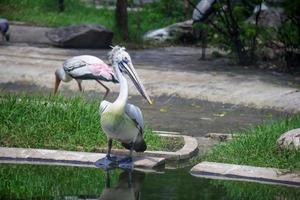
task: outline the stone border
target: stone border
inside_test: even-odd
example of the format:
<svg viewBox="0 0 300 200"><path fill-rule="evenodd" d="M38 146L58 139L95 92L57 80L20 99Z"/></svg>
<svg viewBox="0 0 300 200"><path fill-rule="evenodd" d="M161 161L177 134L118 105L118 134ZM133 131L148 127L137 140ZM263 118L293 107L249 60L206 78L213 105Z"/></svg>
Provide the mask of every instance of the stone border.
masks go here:
<svg viewBox="0 0 300 200"><path fill-rule="evenodd" d="M70 151L54 150L42 149L20 148L12 148L0 147L0 163L26 163L28 164L33 163L46 164L65 165L80 166L91 167L95 167L94 164L97 160L105 157L106 149L101 149L104 151L101 153L94 153L82 152ZM178 161L186 160L190 158L198 153L198 143L196 139L190 136L180 135L176 132L156 131L161 137L183 137L185 143L183 147L179 150L175 152L159 151L146 151L143 153L134 153L134 168L137 169L144 169L142 170L157 168L165 164L166 161ZM113 149L112 153L124 155L128 155L128 150Z"/></svg>
<svg viewBox="0 0 300 200"><path fill-rule="evenodd" d="M269 168L249 166L244 165L228 164L223 163L209 162L205 161L200 163L193 167L190 171L191 175L198 177L208 178L213 179L232 180L254 182L272 184L283 185L287 186L300 187L300 173L291 173L286 170L282 170L274 168Z"/></svg>
<svg viewBox="0 0 300 200"><path fill-rule="evenodd" d="M74 166L91 167L96 167L95 162L100 159L104 158L107 154L97 153L77 152L73 151L53 150L42 149L20 148L12 148L0 147L0 163L9 163L32 164L43 164L66 165ZM165 159L163 158L142 156L133 157L134 161L134 169L152 169L157 168L165 164Z"/></svg>
<svg viewBox="0 0 300 200"><path fill-rule="evenodd" d="M133 155L138 156L145 155L143 156L158 157L162 157L166 159L166 161L181 161L186 160L194 156L198 153L198 144L197 139L194 138L190 136L184 135L179 135L179 133L175 132L159 131L155 131L159 136L164 137L183 137L185 145L179 150L175 152L161 151L146 151L142 153L138 153L134 152ZM114 149L112 149L112 153L115 154L127 155L128 154L128 150ZM100 149L101 154L102 153L106 153L106 149Z"/></svg>

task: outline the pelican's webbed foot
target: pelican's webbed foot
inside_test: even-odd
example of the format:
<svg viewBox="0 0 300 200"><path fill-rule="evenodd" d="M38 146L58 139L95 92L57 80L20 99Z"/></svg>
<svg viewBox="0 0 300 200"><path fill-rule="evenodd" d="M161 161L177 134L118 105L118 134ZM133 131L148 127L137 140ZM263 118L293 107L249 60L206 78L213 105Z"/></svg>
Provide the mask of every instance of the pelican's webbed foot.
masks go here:
<svg viewBox="0 0 300 200"><path fill-rule="evenodd" d="M116 167L117 163L117 158L118 157L114 156L107 155L107 156L103 158L96 161L95 163L96 167L107 169L111 168Z"/></svg>
<svg viewBox="0 0 300 200"><path fill-rule="evenodd" d="M133 161L132 157L129 156L129 157L122 158L119 162L118 166L121 168L126 169L133 169Z"/></svg>
<svg viewBox="0 0 300 200"><path fill-rule="evenodd" d="M117 162L118 158L117 156L107 155L106 154L106 159L107 159L113 162Z"/></svg>

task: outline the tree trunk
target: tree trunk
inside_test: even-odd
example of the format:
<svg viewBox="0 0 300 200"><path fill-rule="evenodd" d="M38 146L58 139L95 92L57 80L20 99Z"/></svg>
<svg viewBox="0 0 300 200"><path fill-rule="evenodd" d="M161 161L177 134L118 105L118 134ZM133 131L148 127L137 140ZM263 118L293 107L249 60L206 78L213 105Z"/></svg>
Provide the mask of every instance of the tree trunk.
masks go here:
<svg viewBox="0 0 300 200"><path fill-rule="evenodd" d="M117 0L116 7L116 23L118 31L120 32L122 37L124 41L128 40L128 23L127 6L127 0Z"/></svg>
<svg viewBox="0 0 300 200"><path fill-rule="evenodd" d="M235 47L237 59L239 65L251 65L253 61L254 60L250 60L245 49L244 50L244 46L239 38L233 38L233 43Z"/></svg>
<svg viewBox="0 0 300 200"><path fill-rule="evenodd" d="M63 12L65 8L64 1L65 0L58 0L58 6L59 12Z"/></svg>
<svg viewBox="0 0 300 200"><path fill-rule="evenodd" d="M187 19L189 16L189 4L188 0L184 0L184 6L185 18Z"/></svg>
<svg viewBox="0 0 300 200"><path fill-rule="evenodd" d="M202 49L201 60L205 60L206 59L206 55L207 41L207 37L208 35L207 30L201 30L201 47Z"/></svg>

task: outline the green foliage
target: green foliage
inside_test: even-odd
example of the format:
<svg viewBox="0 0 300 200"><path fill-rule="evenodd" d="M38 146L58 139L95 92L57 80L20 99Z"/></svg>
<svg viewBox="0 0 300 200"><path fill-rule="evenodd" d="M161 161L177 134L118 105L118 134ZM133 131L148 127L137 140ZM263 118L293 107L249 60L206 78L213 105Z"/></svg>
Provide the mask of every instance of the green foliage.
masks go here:
<svg viewBox="0 0 300 200"><path fill-rule="evenodd" d="M222 0L216 2L213 7L215 13L213 17L207 22L208 26L203 27L208 31L209 35L208 40L212 43L216 45L220 48L233 53L236 57L237 63L244 65L253 64L255 61L257 46L258 37L263 29L258 27L256 23L252 24L246 21L252 14L253 9L256 4L262 1L244 1Z"/></svg>
<svg viewBox="0 0 300 200"><path fill-rule="evenodd" d="M254 166L271 167L287 169L300 169L300 151L283 151L278 149L276 145L276 141L280 135L287 131L295 128L299 128L300 124L300 116L297 115L290 118L285 119L274 122L270 124L266 124L255 127L238 134L232 141L220 144L213 149L212 152L205 156L203 160L237 164L254 165Z"/></svg>
<svg viewBox="0 0 300 200"><path fill-rule="evenodd" d="M0 0L0 12L2 17L6 17L10 20L29 22L34 24L48 26L62 26L86 23L95 24L100 24L110 29L115 33L114 38L114 42L122 42L121 35L118 31L115 25L115 15L114 10L104 9L98 9L86 6L83 2L76 0L65 0L65 8L64 12L58 12L57 1L51 0ZM137 11L132 11L128 12L129 40L141 43L141 38L144 33L150 30L160 28L182 20L185 18L182 10L183 8L182 1L176 0L176 4L174 1L158 1L152 4L147 5Z"/></svg>
<svg viewBox="0 0 300 200"><path fill-rule="evenodd" d="M99 102L94 101L88 102L79 97L67 98L54 96L46 97L17 96L9 95L2 95L0 101L0 146L11 147L38 148L61 149L67 150L90 151L96 151L100 148L106 148L106 136L100 128L99 115L98 111L99 107ZM145 133L145 139L149 148L157 150L165 147L168 141L162 139L153 133L151 129L146 128ZM120 143L114 143L114 147L120 147Z"/></svg>
<svg viewBox="0 0 300 200"><path fill-rule="evenodd" d="M299 11L300 9L300 5L299 1L294 1L286 0L283 5L286 16L282 21L282 23L280 27L276 31L276 39L271 38L276 41L279 41L281 44L280 48L282 49L282 56L285 63L286 70L290 72L299 72L300 70L300 55L299 51L300 47L300 15Z"/></svg>
<svg viewBox="0 0 300 200"><path fill-rule="evenodd" d="M109 26L110 24L105 23L105 19L102 17L107 15L103 14L97 17L100 19L95 18L96 14L99 15L97 10L93 10L86 8L74 0L65 0L66 10L61 13L58 12L57 1L41 0L26 0L22 1L12 0L5 0L5 2L1 2L1 12L3 16L11 20L22 21L28 22L40 25L57 26L62 25L77 24L85 22L88 23L96 23L99 21L103 21L105 26Z"/></svg>

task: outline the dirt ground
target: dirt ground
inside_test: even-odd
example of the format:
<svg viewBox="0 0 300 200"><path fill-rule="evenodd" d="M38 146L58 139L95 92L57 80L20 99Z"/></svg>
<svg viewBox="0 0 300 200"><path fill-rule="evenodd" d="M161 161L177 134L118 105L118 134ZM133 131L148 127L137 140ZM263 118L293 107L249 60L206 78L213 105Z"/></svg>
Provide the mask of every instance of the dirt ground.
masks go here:
<svg viewBox="0 0 300 200"><path fill-rule="evenodd" d="M252 125L279 118L300 111L299 78L290 75L269 71L256 70L243 67L234 66L230 61L224 58L212 59L202 61L198 59L201 53L200 48L190 47L169 47L139 50L128 49L136 69L154 102L154 106L149 106L137 93L135 88L130 83L130 101L142 108L147 125L156 129L171 131L178 131L189 135L200 136L210 132L223 132L227 133L233 130L239 130ZM54 70L61 66L63 61L72 56L88 54L97 56L106 61L108 50L72 49L62 49L49 46L49 41L43 34L50 28L42 27L33 27L21 25L11 25L11 43L0 44L0 89L9 92L23 92L48 94L52 92L54 81ZM101 98L104 93L103 88L94 81L83 81L85 91L84 95L89 98ZM73 81L67 84L63 83L60 89L61 93L67 95L73 95L77 90L77 83ZM112 92L108 98L112 102L118 92L118 86L111 83L105 83L110 87Z"/></svg>

